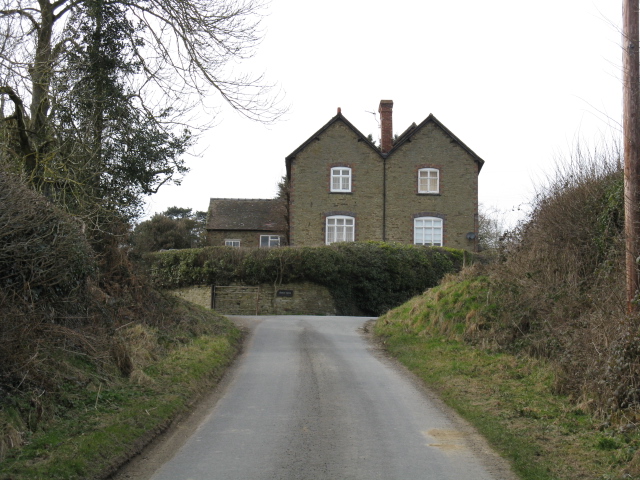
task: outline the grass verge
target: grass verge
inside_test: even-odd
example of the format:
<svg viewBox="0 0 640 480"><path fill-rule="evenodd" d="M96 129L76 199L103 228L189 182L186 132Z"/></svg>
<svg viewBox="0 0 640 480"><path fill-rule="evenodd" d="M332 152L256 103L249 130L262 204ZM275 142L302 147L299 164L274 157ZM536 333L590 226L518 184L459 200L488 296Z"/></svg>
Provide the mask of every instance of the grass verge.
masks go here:
<svg viewBox="0 0 640 480"><path fill-rule="evenodd" d="M170 330L137 323L118 331L131 366L129 376L106 370L96 361L71 352L63 352L57 360L67 380L49 402L42 401L42 412L48 412L48 421L39 421L37 429L30 429L27 411L34 416L39 412L31 406L39 399L18 396L3 404L0 414L3 429L16 431L23 445L10 449L0 465L0 480L104 478L168 426L172 420L188 409L201 394L216 384L238 351L242 333L227 319L207 310L185 305L184 319L177 325L173 324Z"/></svg>
<svg viewBox="0 0 640 480"><path fill-rule="evenodd" d="M389 352L416 374L451 406L475 426L504 457L511 461L514 471L524 480L567 479L619 479L640 478L640 458L636 452L640 446L640 437L635 428L626 430L621 422L598 420L591 415L587 406L578 405L570 398L555 394L554 388L556 377L553 365L542 360L496 352L469 345L439 332L445 331L454 332L456 328L443 328L443 317L439 315L438 321L428 322L424 317L431 314L416 307L416 303L430 304L433 312L439 312L434 303L451 300L446 291L438 290L427 294L431 300L413 300L380 318L375 324L374 331ZM435 328L424 328L430 324Z"/></svg>

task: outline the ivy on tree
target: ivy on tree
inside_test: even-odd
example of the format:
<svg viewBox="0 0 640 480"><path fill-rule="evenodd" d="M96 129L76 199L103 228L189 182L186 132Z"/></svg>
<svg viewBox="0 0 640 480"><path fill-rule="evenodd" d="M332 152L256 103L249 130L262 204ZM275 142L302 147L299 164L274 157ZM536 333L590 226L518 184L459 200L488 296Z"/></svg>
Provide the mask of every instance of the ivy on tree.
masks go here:
<svg viewBox="0 0 640 480"><path fill-rule="evenodd" d="M4 74L0 79L0 127L3 138L0 159L22 170L31 185L101 229L100 218L112 214L128 219L139 214L143 196L154 192L165 183L179 180L186 169L181 157L193 140L192 132L206 125L188 125L188 113L213 93L249 118L265 122L274 121L282 113L261 76L232 75L226 65L251 56L258 41L261 3L255 0L149 0L129 2L124 0L3 0L0 4L0 68Z"/></svg>

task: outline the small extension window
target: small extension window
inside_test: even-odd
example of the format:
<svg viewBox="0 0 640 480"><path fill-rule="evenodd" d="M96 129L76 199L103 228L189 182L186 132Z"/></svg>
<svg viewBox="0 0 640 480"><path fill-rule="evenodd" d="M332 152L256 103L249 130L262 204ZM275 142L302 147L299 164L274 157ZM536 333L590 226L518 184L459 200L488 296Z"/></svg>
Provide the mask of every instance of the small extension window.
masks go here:
<svg viewBox="0 0 640 480"><path fill-rule="evenodd" d="M260 238L260 247L270 248L271 247L276 247L280 246L280 236L274 235L261 235Z"/></svg>

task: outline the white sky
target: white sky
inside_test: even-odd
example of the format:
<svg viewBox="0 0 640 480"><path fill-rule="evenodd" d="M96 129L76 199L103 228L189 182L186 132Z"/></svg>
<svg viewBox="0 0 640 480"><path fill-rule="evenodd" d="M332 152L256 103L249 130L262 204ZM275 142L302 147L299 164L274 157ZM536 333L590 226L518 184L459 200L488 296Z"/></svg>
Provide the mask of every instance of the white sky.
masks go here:
<svg viewBox="0 0 640 480"><path fill-rule="evenodd" d="M326 0L314 3L297 0L271 0L263 26L266 36L248 67L280 85L290 112L272 127L255 123L224 107L214 128L204 134L196 149L201 154L186 161L191 170L180 186L165 186L148 200L148 214L158 213L173 205L206 211L210 198L273 198L278 181L285 173L284 158L333 117L340 106L344 116L364 134L379 134L375 116L381 98L394 100L394 133L401 133L413 122L419 123L432 113L486 162L479 176L481 205L509 212L530 201L534 185L541 182L559 157L566 156L578 140L591 142L620 137L622 104L621 0L541 0L534 2L507 0L394 0Z"/></svg>

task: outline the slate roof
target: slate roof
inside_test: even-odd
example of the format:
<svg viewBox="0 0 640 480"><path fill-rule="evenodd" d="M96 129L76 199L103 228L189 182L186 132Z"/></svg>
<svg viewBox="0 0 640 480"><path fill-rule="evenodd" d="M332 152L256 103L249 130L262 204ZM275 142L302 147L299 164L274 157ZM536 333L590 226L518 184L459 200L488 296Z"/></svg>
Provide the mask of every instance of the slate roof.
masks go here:
<svg viewBox="0 0 640 480"><path fill-rule="evenodd" d="M211 198L208 212L206 230L237 230L260 231L272 231L277 232L285 230L285 222L279 201L272 199L233 199Z"/></svg>

